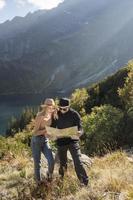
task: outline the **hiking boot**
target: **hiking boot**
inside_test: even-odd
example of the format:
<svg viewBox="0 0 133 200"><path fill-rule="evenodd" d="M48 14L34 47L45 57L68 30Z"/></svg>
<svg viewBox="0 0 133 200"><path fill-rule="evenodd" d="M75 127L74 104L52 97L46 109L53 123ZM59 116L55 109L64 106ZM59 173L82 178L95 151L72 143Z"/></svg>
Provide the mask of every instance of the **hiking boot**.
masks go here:
<svg viewBox="0 0 133 200"><path fill-rule="evenodd" d="M37 186L41 186L43 183L43 181L41 180L37 180L36 183Z"/></svg>
<svg viewBox="0 0 133 200"><path fill-rule="evenodd" d="M47 171L46 175L46 179L50 182L51 182L53 178L53 174Z"/></svg>
<svg viewBox="0 0 133 200"><path fill-rule="evenodd" d="M87 179L83 179L81 180L80 181L80 185L81 187L86 186L86 188L89 184L89 180Z"/></svg>
<svg viewBox="0 0 133 200"><path fill-rule="evenodd" d="M63 178L67 171L67 167L65 166L61 166L59 169L59 174L61 177L62 178Z"/></svg>

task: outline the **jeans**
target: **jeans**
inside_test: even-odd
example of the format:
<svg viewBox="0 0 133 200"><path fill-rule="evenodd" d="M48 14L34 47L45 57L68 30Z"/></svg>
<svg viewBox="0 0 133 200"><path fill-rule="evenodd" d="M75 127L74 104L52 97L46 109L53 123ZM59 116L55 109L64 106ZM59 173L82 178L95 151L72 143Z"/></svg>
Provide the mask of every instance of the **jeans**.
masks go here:
<svg viewBox="0 0 133 200"><path fill-rule="evenodd" d="M60 163L59 173L63 178L64 174L64 173L67 169L67 150L69 150L73 159L74 163L75 170L78 178L80 182L85 184L86 186L88 183L88 177L83 165L81 158L81 156L80 147L78 142L74 142L76 143L71 143L67 145L58 146L58 152Z"/></svg>
<svg viewBox="0 0 133 200"><path fill-rule="evenodd" d="M41 179L40 171L41 165L41 153L43 153L47 160L48 164L48 171L51 175L53 173L54 167L54 160L51 148L50 147L48 141L44 136L40 135L36 136L32 136L31 143L32 153L34 161L34 171L35 179L36 181L40 181Z"/></svg>

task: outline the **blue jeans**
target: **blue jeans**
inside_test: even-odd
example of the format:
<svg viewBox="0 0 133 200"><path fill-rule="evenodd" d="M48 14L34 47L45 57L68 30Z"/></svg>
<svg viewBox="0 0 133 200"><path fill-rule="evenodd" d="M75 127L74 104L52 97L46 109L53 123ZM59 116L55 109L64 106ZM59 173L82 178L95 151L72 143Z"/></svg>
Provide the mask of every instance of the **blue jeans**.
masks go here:
<svg viewBox="0 0 133 200"><path fill-rule="evenodd" d="M34 161L34 171L35 179L36 181L40 181L41 179L40 171L41 165L41 153L43 153L47 160L48 164L48 172L52 174L54 169L54 160L51 148L50 147L48 141L44 136L40 135L38 136L32 136L31 143L32 153Z"/></svg>

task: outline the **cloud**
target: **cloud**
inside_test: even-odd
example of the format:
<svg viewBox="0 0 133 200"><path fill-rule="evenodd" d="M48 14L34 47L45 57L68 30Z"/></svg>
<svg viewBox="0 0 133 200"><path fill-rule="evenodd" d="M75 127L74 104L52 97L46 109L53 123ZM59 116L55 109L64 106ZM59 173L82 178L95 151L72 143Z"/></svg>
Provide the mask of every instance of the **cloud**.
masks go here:
<svg viewBox="0 0 133 200"><path fill-rule="evenodd" d="M3 9L6 4L5 0L0 0L0 10Z"/></svg>
<svg viewBox="0 0 133 200"><path fill-rule="evenodd" d="M25 6L26 4L26 0L15 0L16 3L20 6Z"/></svg>
<svg viewBox="0 0 133 200"><path fill-rule="evenodd" d="M63 0L28 0L28 2L36 6L41 9L50 9L57 6L59 3L63 2Z"/></svg>
<svg viewBox="0 0 133 200"><path fill-rule="evenodd" d="M19 5L23 6L27 3L31 4L35 6L40 9L50 9L54 7L59 6L57 5L65 0L15 0Z"/></svg>

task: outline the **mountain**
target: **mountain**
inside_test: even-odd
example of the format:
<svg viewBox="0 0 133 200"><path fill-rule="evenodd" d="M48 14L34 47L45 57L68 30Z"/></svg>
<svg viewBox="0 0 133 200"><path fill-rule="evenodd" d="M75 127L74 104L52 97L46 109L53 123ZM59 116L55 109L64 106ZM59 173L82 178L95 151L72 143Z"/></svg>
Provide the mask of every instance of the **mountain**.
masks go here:
<svg viewBox="0 0 133 200"><path fill-rule="evenodd" d="M114 72L133 57L133 38L132 40L133 14L132 9L133 1L116 0L66 0L57 7L49 11L45 10L40 10L33 13L29 13L24 17L17 17L0 25L0 94L39 93L45 93L49 94L51 92L65 94L72 91L75 88L85 86L98 80Z"/></svg>

